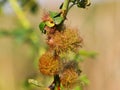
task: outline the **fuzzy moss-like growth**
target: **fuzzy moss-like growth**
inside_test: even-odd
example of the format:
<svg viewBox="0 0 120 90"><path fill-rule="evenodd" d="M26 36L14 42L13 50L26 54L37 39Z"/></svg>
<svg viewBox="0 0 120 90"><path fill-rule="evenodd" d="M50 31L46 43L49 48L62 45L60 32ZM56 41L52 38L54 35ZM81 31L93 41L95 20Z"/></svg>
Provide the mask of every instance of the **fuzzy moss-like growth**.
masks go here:
<svg viewBox="0 0 120 90"><path fill-rule="evenodd" d="M82 39L77 30L71 29L66 29L62 31L61 32L57 31L56 32L52 38L54 43L53 42L54 46L53 44L54 47L53 48L56 52L57 54L66 53L70 51L76 52L81 46L82 44L83 39Z"/></svg>
<svg viewBox="0 0 120 90"><path fill-rule="evenodd" d="M58 74L60 67L60 63L59 56L55 56L50 52L49 51L47 52L43 55L42 56L39 60L39 69L42 74L49 75L53 75Z"/></svg>
<svg viewBox="0 0 120 90"><path fill-rule="evenodd" d="M78 76L78 74L74 69L70 68L68 69L66 69L62 74L60 78L61 82L61 83L64 87L69 88L73 87L77 82Z"/></svg>
<svg viewBox="0 0 120 90"><path fill-rule="evenodd" d="M75 86L77 84L79 75L80 75L81 71L78 66L78 63L74 61L70 61L66 63L65 64L63 67L63 69L61 73L60 78L62 86L64 86L66 88L71 88Z"/></svg>

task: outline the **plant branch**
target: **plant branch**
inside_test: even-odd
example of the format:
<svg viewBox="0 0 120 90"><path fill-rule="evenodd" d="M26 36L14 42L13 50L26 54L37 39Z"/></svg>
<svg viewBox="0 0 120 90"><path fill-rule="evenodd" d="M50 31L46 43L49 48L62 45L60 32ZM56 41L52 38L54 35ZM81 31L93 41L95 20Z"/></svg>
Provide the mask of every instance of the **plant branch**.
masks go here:
<svg viewBox="0 0 120 90"><path fill-rule="evenodd" d="M66 17L67 14L70 1L71 0L64 0L64 2L62 8L63 17Z"/></svg>
<svg viewBox="0 0 120 90"><path fill-rule="evenodd" d="M76 3L72 3L68 8L68 11L75 5L79 3L74 2Z"/></svg>
<svg viewBox="0 0 120 90"><path fill-rule="evenodd" d="M67 10L69 5L70 0L64 0L63 7L62 5L62 10Z"/></svg>
<svg viewBox="0 0 120 90"><path fill-rule="evenodd" d="M20 7L17 2L17 0L8 0L11 6L18 17L18 18L22 25L25 29L29 29L30 28L30 24L28 20L26 18L24 13Z"/></svg>
<svg viewBox="0 0 120 90"><path fill-rule="evenodd" d="M60 79L59 75L54 75L54 80L50 86L48 88L51 90L60 90Z"/></svg>
<svg viewBox="0 0 120 90"><path fill-rule="evenodd" d="M69 6L68 11L76 4L74 3Z"/></svg>

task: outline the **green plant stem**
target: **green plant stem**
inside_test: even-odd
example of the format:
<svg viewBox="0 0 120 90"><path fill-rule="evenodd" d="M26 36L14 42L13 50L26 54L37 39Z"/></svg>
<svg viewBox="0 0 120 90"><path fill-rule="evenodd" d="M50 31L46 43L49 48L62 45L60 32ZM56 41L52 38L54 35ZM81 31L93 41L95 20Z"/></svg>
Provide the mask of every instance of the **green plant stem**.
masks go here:
<svg viewBox="0 0 120 90"><path fill-rule="evenodd" d="M69 5L70 0L64 0L64 1L63 5L62 10L67 10Z"/></svg>
<svg viewBox="0 0 120 90"><path fill-rule="evenodd" d="M30 28L30 24L28 20L26 18L24 13L20 7L17 2L17 0L8 0L11 6L18 17L19 20L22 25L25 29L29 29Z"/></svg>
<svg viewBox="0 0 120 90"><path fill-rule="evenodd" d="M62 7L62 11L64 15L62 16L65 17L66 17L67 14L70 1L71 0L64 0L63 6Z"/></svg>

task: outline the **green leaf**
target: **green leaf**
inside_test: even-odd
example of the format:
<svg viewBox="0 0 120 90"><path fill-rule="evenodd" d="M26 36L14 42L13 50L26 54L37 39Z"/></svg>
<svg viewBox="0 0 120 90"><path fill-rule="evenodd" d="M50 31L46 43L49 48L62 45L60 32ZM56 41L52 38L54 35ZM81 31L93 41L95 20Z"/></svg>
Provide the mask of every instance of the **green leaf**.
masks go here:
<svg viewBox="0 0 120 90"><path fill-rule="evenodd" d="M90 0L79 0L81 1L77 0L77 6L80 8L86 8L86 7L91 5L91 4Z"/></svg>
<svg viewBox="0 0 120 90"><path fill-rule="evenodd" d="M50 11L49 13L51 18L53 18L59 15L61 13L55 12Z"/></svg>
<svg viewBox="0 0 120 90"><path fill-rule="evenodd" d="M88 85L90 82L87 76L85 75L81 75L80 78L81 83L84 87L84 85Z"/></svg>
<svg viewBox="0 0 120 90"><path fill-rule="evenodd" d="M74 57L74 60L82 62L86 59L85 58L78 54L77 53Z"/></svg>
<svg viewBox="0 0 120 90"><path fill-rule="evenodd" d="M5 30L1 31L0 32L0 38L2 36L6 36L10 35L10 32L8 31L3 31Z"/></svg>
<svg viewBox="0 0 120 90"><path fill-rule="evenodd" d="M43 34L44 30L45 26L46 26L45 22L41 22L39 25L39 28L42 32Z"/></svg>
<svg viewBox="0 0 120 90"><path fill-rule="evenodd" d="M82 87L81 86L77 86L76 85L75 90L82 90Z"/></svg>
<svg viewBox="0 0 120 90"><path fill-rule="evenodd" d="M95 58L97 54L96 52L90 51L80 50L79 53L81 56L90 57L91 58Z"/></svg>
<svg viewBox="0 0 120 90"><path fill-rule="evenodd" d="M44 23L49 27L53 27L55 24L53 22L47 21Z"/></svg>
<svg viewBox="0 0 120 90"><path fill-rule="evenodd" d="M61 83L61 88L60 86L61 90L65 90L65 89Z"/></svg>
<svg viewBox="0 0 120 90"><path fill-rule="evenodd" d="M32 79L28 79L28 83L35 85L35 86L42 87L44 85L40 84L37 80Z"/></svg>
<svg viewBox="0 0 120 90"><path fill-rule="evenodd" d="M23 44L21 43L25 42L25 40L27 40L30 33L29 31L31 30L27 30L22 28L18 28L14 30L11 32L11 34L15 39L15 41L19 44Z"/></svg>
<svg viewBox="0 0 120 90"><path fill-rule="evenodd" d="M57 25L59 25L61 23L63 23L61 22L65 19L62 17L57 17L53 19L54 23Z"/></svg>
<svg viewBox="0 0 120 90"><path fill-rule="evenodd" d="M34 1L32 2L31 3L29 7L32 14L35 14L38 10L39 6L38 8L38 3Z"/></svg>

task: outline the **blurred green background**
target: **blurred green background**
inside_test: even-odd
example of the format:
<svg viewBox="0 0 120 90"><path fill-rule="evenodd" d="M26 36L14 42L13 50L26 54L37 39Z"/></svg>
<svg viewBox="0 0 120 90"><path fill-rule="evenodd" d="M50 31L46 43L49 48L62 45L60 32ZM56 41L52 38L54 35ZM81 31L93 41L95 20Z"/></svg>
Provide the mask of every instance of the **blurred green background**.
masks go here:
<svg viewBox="0 0 120 90"><path fill-rule="evenodd" d="M45 50L47 47L45 43L45 36L40 34L41 33L38 26L41 21L41 18L44 12L45 11L50 10L54 10L58 11L58 8L61 3L62 0L26 0L0 0L0 90L42 90L42 89L34 87L35 86L29 86L26 81L30 78L34 78L41 82L45 85L51 81L51 78L47 77L44 76L39 73L38 66L38 60L40 55L45 52ZM120 1L118 0L91 0L92 4L88 9L80 9L76 7L72 8L67 17L68 19L66 23L67 25L76 28L80 29L80 33L84 40L84 44L83 49L90 51L94 51L98 53L96 60L94 60L88 59L81 63L81 67L84 73L86 73L90 81L90 84L83 89L86 90L119 90L120 88L120 52L120 10L119 12L120 5ZM46 82L45 80L46 77Z"/></svg>

